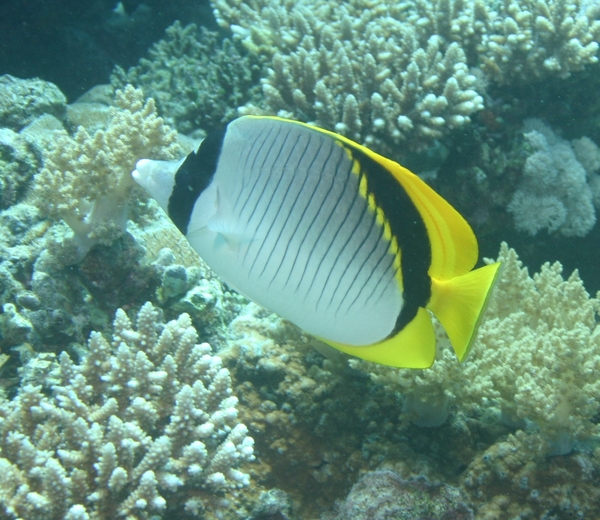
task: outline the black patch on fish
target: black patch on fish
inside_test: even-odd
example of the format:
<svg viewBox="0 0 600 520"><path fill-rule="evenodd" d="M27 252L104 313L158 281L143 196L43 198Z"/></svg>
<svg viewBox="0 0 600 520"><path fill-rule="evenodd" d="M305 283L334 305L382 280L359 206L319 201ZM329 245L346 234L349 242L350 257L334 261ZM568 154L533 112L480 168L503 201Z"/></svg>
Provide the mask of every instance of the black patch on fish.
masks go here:
<svg viewBox="0 0 600 520"><path fill-rule="evenodd" d="M395 177L382 165L360 150L350 147L344 142L343 146L350 151L352 155L358 162L367 179L367 186L368 192L373 194L377 206L381 208L391 228L392 233L396 238L401 254L401 271L404 288L403 292L404 304L396 322L395 328L388 337L392 337L400 331L414 319L420 307L425 307L431 297L431 279L428 273L432 260L431 253L431 245L425 224L421 215L409 195Z"/></svg>
<svg viewBox="0 0 600 520"><path fill-rule="evenodd" d="M208 135L202 142L198 151L189 154L175 175L174 187L168 203L168 215L181 232L186 235L193 208L200 194L207 188L215 174L227 128L225 127Z"/></svg>

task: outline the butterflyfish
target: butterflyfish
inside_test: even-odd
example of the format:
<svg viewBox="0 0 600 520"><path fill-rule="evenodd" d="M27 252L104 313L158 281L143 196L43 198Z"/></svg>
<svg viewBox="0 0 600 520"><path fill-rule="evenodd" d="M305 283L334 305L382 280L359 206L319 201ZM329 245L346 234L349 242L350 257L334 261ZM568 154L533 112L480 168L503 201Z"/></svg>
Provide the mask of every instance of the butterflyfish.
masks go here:
<svg viewBox="0 0 600 520"><path fill-rule="evenodd" d="M231 121L225 128L208 135L195 151L176 163L141 159L131 175L160 205L209 267L240 293L339 350L366 360L396 367L425 368L433 364L436 352L436 338L431 313L437 318L445 330L460 361L465 358L473 342L498 272L499 263L474 269L479 254L475 234L462 216L427 184L404 167L340 135L299 122L274 117L246 116Z"/></svg>

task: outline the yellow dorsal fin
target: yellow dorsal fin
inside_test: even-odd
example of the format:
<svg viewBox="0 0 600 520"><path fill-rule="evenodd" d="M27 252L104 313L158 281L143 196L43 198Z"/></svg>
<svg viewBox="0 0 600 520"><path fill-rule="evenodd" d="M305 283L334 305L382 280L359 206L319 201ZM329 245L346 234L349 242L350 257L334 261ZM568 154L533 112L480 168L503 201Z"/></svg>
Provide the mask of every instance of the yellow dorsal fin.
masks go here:
<svg viewBox="0 0 600 520"><path fill-rule="evenodd" d="M429 273L431 277L441 280L448 280L468 272L475 266L478 258L478 247L476 238L471 228L464 218L445 200L416 175L396 162L386 158L359 144L339 134L300 122L287 120L270 116L246 116L244 117L267 118L295 123L330 136L340 142L365 154L388 170L400 184L408 194L424 220L431 243L432 261Z"/></svg>
<svg viewBox="0 0 600 520"><path fill-rule="evenodd" d="M431 244L432 260L429 273L432 278L440 280L449 280L455 277L469 272L476 264L478 257L478 246L476 238L470 226L466 221L452 206L416 175L394 162L385 159L387 167L408 193L423 219L425 223Z"/></svg>

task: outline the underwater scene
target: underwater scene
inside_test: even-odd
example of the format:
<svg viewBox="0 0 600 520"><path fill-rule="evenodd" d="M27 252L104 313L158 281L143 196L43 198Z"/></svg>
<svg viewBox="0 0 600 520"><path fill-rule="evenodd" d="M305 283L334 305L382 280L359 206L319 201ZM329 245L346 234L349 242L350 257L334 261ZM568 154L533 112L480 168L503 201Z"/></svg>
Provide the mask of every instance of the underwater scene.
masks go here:
<svg viewBox="0 0 600 520"><path fill-rule="evenodd" d="M600 226L600 0L248 0L3 0L0 10L0 520L414 520L600 519Z"/></svg>

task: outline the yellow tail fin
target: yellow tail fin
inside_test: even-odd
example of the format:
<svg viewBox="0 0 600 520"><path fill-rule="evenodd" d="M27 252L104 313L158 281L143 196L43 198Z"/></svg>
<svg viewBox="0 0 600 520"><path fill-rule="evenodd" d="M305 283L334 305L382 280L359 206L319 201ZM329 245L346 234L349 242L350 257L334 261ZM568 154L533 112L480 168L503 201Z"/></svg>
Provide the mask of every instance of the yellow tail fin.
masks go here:
<svg viewBox="0 0 600 520"><path fill-rule="evenodd" d="M464 360L469 351L476 336L477 330L486 308L489 297L498 275L500 263L494 263L446 281L432 279L432 297L427 307L433 312L444 328L449 337L455 352L460 361Z"/></svg>

